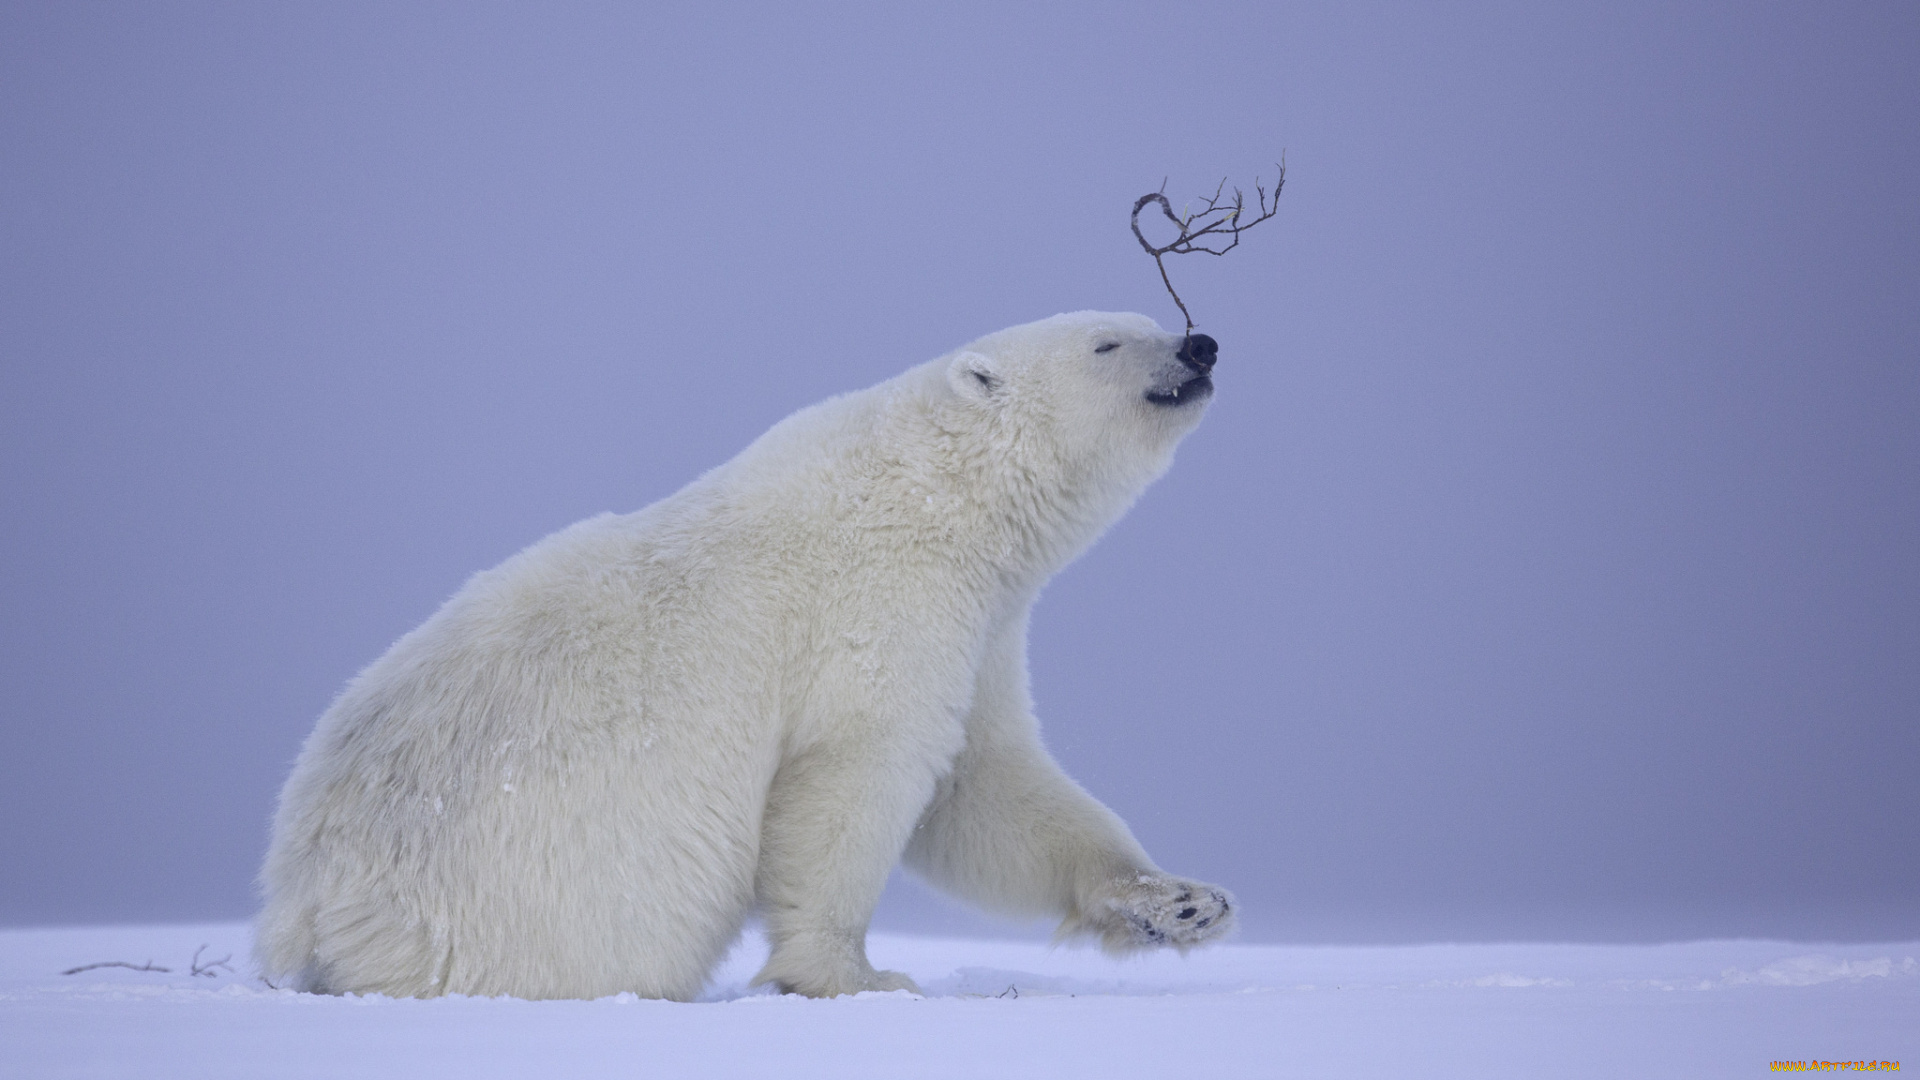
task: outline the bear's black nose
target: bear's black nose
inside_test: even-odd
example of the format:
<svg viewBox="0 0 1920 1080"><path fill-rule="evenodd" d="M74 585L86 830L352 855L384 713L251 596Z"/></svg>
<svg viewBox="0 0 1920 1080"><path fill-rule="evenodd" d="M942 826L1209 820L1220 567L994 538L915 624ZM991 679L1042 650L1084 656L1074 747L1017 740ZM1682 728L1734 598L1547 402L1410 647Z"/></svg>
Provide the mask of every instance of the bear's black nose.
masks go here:
<svg viewBox="0 0 1920 1080"><path fill-rule="evenodd" d="M1216 361L1218 349L1217 342L1207 334L1191 334L1186 338L1177 354L1177 358L1188 367L1203 375L1209 373Z"/></svg>

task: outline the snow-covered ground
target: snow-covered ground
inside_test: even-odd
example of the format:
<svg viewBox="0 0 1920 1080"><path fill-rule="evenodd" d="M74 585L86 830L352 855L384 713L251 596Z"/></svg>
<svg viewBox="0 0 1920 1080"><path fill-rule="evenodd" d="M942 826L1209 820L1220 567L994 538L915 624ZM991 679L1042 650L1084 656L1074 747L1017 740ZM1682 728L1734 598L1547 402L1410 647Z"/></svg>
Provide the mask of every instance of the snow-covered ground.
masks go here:
<svg viewBox="0 0 1920 1080"><path fill-rule="evenodd" d="M328 998L269 989L250 973L244 924L0 931L0 1076L9 1077L514 1077L1242 1077L1755 1077L1776 1061L1920 1062L1920 944L1824 945L1738 941L1649 946L1483 945L1400 947L1293 947L1237 945L1117 963L1095 952L1022 943L874 935L869 948L876 965L910 972L928 991L817 1001L769 995L746 987L765 945L749 934L719 972L704 1002L681 1005L621 997L580 1002L461 999ZM63 976L62 971L100 961L150 962L168 972L106 967ZM191 958L230 957L232 969L190 974Z"/></svg>

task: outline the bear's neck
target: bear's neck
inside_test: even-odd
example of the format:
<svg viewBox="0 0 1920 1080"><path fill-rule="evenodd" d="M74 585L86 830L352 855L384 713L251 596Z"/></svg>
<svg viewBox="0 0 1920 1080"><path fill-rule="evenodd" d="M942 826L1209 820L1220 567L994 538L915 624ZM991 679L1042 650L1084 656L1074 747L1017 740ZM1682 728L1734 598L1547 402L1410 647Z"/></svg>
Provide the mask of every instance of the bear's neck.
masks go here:
<svg viewBox="0 0 1920 1080"><path fill-rule="evenodd" d="M930 545L948 549L955 558L994 568L1009 586L1022 593L1033 592L1092 545L1137 499L1168 463L1136 459L1047 457L961 450L965 441L951 437L929 463L930 484L908 482L905 503L924 502L923 491L941 490L935 504L946 503L945 521L925 538ZM1004 448L1005 443L987 443L991 448Z"/></svg>

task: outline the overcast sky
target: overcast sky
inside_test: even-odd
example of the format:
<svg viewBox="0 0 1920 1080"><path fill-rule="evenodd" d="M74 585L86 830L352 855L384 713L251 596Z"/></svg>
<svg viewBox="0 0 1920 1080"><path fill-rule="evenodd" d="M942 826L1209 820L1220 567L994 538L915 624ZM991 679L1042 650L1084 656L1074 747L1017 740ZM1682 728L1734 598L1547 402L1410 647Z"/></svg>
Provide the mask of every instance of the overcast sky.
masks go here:
<svg viewBox="0 0 1920 1080"><path fill-rule="evenodd" d="M1035 688L1050 745L1168 869L1237 889L1254 940L1657 939L1716 936L1920 938L1920 9L1911 4L1607 4L389 5L7 3L0 13L0 923L236 918L248 914L274 797L302 740L337 689L475 572L581 516L640 508L732 455L779 417L1008 325L1075 308L1142 310L1174 329L1180 318L1126 227L1133 199L1162 185L1177 200L1289 164L1281 211L1227 258L1169 264L1202 328L1220 340L1219 397L1169 475L1041 600L1033 633ZM881 916L896 928L961 925L918 891L901 890Z"/></svg>

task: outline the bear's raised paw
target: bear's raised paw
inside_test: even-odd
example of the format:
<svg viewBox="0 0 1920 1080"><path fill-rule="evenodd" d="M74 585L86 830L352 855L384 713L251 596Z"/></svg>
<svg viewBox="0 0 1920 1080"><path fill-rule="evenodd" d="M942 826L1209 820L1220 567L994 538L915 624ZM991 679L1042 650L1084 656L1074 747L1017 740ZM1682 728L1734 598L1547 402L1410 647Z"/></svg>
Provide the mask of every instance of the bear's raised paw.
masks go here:
<svg viewBox="0 0 1920 1080"><path fill-rule="evenodd" d="M1227 891L1214 886L1145 872L1119 889L1119 894L1106 901L1112 919L1101 930L1102 946L1110 952L1126 952L1144 948L1172 947L1183 951L1226 934L1234 925L1233 898Z"/></svg>

